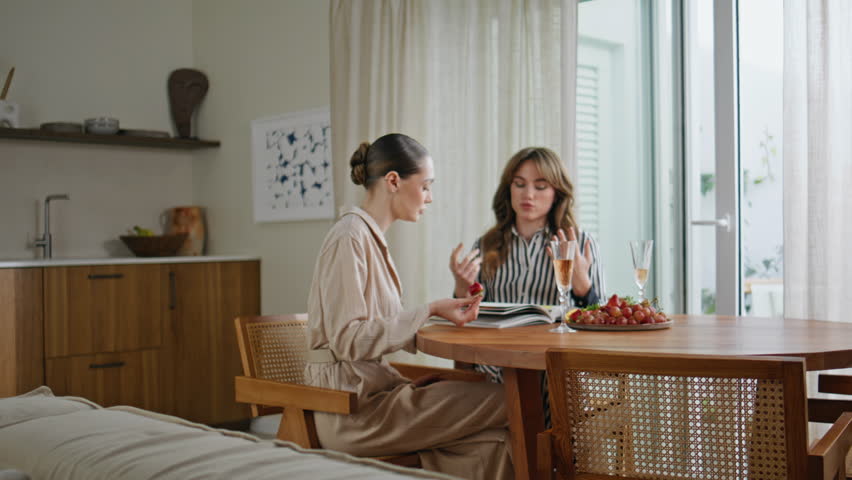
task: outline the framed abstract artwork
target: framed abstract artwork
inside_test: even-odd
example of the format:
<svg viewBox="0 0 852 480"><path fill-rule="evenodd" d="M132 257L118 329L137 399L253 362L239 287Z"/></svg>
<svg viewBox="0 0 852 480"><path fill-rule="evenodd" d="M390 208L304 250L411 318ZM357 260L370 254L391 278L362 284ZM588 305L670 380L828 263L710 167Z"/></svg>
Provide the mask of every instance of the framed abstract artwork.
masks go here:
<svg viewBox="0 0 852 480"><path fill-rule="evenodd" d="M330 117L328 108L311 110L258 119L251 121L252 137L253 189L254 201L254 222L267 222L324 219L334 218L333 185L332 181Z"/></svg>

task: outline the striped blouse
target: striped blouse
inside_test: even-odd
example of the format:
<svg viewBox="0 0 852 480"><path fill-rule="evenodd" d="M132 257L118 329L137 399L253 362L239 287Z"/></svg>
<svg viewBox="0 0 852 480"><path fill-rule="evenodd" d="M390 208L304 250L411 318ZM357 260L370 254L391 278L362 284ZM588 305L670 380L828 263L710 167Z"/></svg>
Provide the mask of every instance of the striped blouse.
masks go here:
<svg viewBox="0 0 852 480"><path fill-rule="evenodd" d="M483 281L480 274L478 280L485 288L485 296L483 301L494 302L525 303L544 305L558 305L559 294L556 285L552 261L545 250L552 236L548 228L543 228L536 232L528 242L512 226L512 241L506 261L498 267L493 278ZM578 247L583 248L587 239L592 252L592 260L589 273L591 288L582 298L570 293L575 307L583 307L596 303L605 298L605 288L603 274L603 267L596 241L590 234L580 231ZM474 243L474 249L479 248L481 239Z"/></svg>
<svg viewBox="0 0 852 480"><path fill-rule="evenodd" d="M493 279L483 281L480 274L477 280L485 286L485 295L482 301L517 303L529 303L543 305L557 305L559 297L552 263L546 249L552 236L548 228L539 229L528 242L512 226L512 241L506 261L498 267ZM579 297L570 292L574 307L583 307L596 303L606 298L602 263L597 243L592 236L580 231L578 244L579 248L584 248L587 237L592 254L592 261L589 272L591 287L585 296ZM541 375L541 389L546 429L551 427L549 400L549 391L545 375ZM487 365L475 365L475 370L488 374L495 383L503 383L503 368ZM474 243L474 249L479 248L481 238Z"/></svg>

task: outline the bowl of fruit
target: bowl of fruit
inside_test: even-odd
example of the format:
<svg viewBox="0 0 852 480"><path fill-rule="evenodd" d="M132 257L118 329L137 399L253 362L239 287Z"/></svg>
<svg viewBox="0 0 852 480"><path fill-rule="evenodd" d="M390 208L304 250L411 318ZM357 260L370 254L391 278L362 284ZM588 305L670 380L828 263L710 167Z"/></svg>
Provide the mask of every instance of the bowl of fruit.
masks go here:
<svg viewBox="0 0 852 480"><path fill-rule="evenodd" d="M187 233L181 233L160 235L156 235L149 229L135 226L127 234L119 237L129 249L138 257L153 257L174 256L183 244L187 237Z"/></svg>
<svg viewBox="0 0 852 480"><path fill-rule="evenodd" d="M579 330L608 331L623 331L656 330L670 328L674 322L666 314L661 311L656 301L643 300L638 303L629 297L621 298L613 294L604 305L597 304L581 309L577 309L566 314L566 321L570 327Z"/></svg>

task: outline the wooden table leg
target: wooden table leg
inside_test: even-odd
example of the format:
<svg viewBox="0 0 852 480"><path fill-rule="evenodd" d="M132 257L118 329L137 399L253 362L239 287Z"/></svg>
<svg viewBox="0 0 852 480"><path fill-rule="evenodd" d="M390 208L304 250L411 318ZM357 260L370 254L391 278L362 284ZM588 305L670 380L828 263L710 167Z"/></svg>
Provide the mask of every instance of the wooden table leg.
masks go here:
<svg viewBox="0 0 852 480"><path fill-rule="evenodd" d="M511 436L512 454L516 480L530 480L536 477L536 438L537 434L544 431L544 419L541 394L541 382L540 378L543 372L536 370L504 368L503 371L509 427Z"/></svg>

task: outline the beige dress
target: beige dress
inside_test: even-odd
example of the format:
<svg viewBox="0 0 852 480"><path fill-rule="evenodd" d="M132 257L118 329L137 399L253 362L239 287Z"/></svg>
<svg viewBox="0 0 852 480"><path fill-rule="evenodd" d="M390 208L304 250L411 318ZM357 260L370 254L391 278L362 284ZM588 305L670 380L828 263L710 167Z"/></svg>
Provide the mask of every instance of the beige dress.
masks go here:
<svg viewBox="0 0 852 480"><path fill-rule="evenodd" d="M358 399L357 413L350 415L316 413L315 422L322 447L362 456L375 456L418 451L423 468L472 479L506 479L514 478L508 448L507 420L502 386L486 382L479 383L444 381L417 388L384 360L382 355L402 349L415 352L415 335L428 319L428 305L404 312L401 302L401 285L382 233L375 221L364 210L353 208L345 213L328 234L321 248L310 292L308 311L308 347L312 349L331 349L337 362L309 363L305 371L306 384L355 392Z"/></svg>

